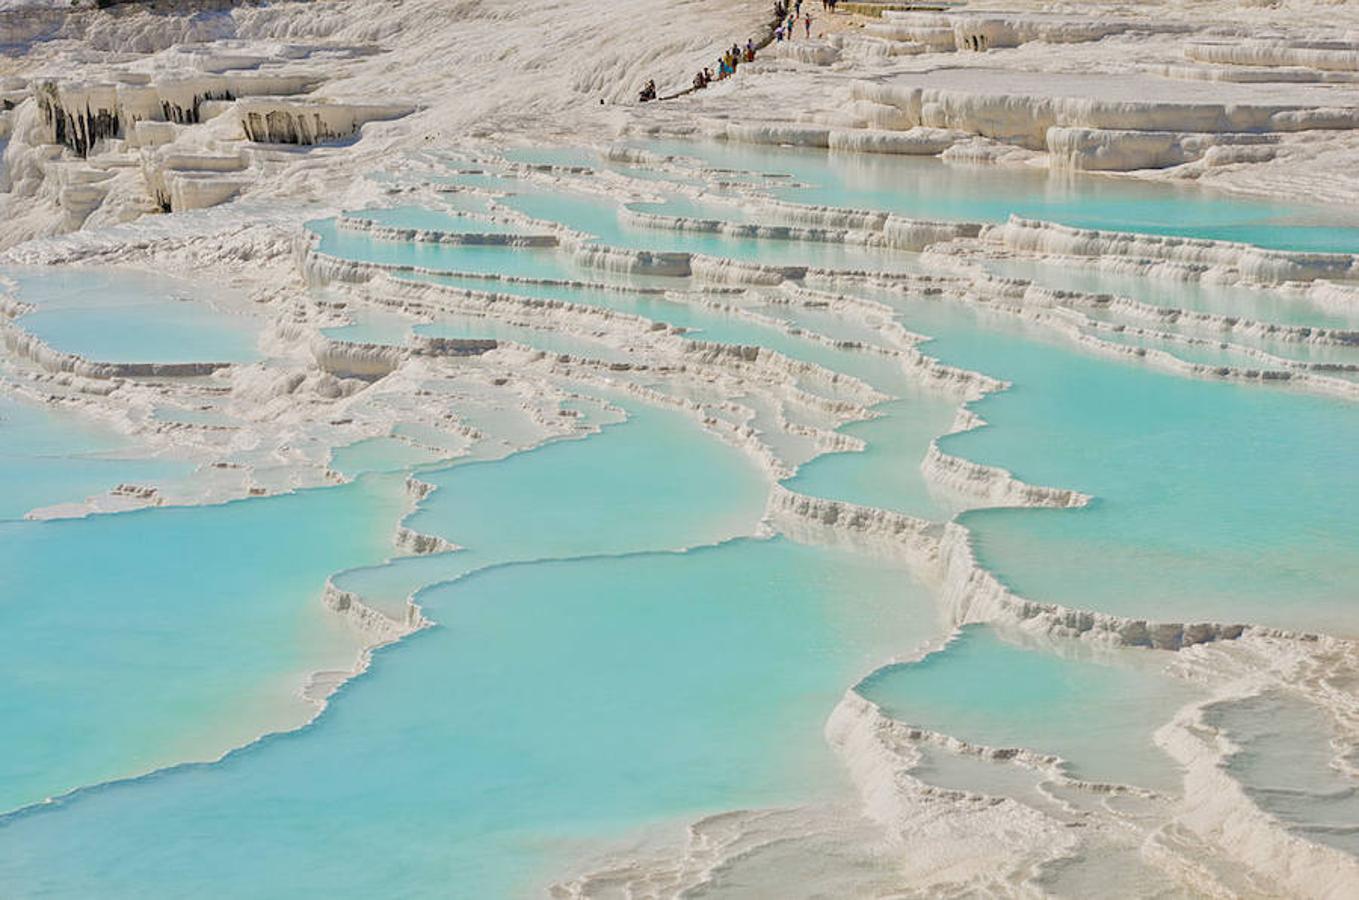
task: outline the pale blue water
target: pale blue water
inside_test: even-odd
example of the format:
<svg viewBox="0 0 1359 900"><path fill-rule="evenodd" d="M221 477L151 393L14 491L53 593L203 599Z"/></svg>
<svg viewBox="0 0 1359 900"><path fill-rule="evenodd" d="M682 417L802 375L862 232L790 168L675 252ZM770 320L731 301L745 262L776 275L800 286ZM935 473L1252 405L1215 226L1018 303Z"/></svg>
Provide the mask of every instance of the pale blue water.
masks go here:
<svg viewBox="0 0 1359 900"><path fill-rule="evenodd" d="M900 721L992 747L1023 747L1063 757L1076 777L1174 790L1180 776L1175 763L1154 744L1152 733L1193 696L1187 686L1155 671L1155 661L1133 651L1080 658L1063 658L1050 649L1026 647L1010 642L989 627L969 626L943 649L916 662L883 668L860 683L855 690Z"/></svg>
<svg viewBox="0 0 1359 900"><path fill-rule="evenodd" d="M379 309L363 309L350 312L349 316L352 320L349 324L321 329L323 335L336 340L357 343L368 343L400 346L406 343L416 323L411 317Z"/></svg>
<svg viewBox="0 0 1359 900"><path fill-rule="evenodd" d="M520 248L497 246L463 246L430 242L413 242L376 239L364 233L339 229L333 219L309 221L306 227L320 238L318 249L324 253L346 259L404 266L419 266L436 272L402 272L400 277L410 280L440 283L482 291L513 291L534 296L553 297L557 288L551 285L521 284L499 280L504 276L675 289L688 284L688 279L625 275L577 265L569 253L547 248Z"/></svg>
<svg viewBox="0 0 1359 900"><path fill-rule="evenodd" d="M703 220L712 220L741 223L757 223L761 220L753 212L738 205L710 202L701 202L687 196L670 196L661 202L636 202L627 204L628 208L638 211L671 217L682 217Z"/></svg>
<svg viewBox="0 0 1359 900"><path fill-rule="evenodd" d="M683 548L696 541L715 540L751 532L763 511L767 487L761 473L744 455L704 434L684 415L629 403L627 423L608 427L598 436L552 444L496 462L470 463L421 476L440 489L407 520L409 528L441 535L467 548L483 564L513 560ZM695 498L689 485L702 483L713 498Z"/></svg>
<svg viewBox="0 0 1359 900"><path fill-rule="evenodd" d="M839 348L793 334L776 324L764 324L736 313L704 306L698 296L693 303L652 294L506 282L489 286L471 279L434 276L413 276L411 280L428 280L479 290L491 289L498 293L520 296L551 298L624 312L685 329L689 338L701 341L766 347L796 359L854 375L876 386L891 389L904 383L900 362L894 358ZM450 326L418 326L417 333L447 333L451 336L491 335L489 330L480 328L473 322L460 334ZM540 337L525 336L519 329L519 337L505 337L550 349ZM506 263L505 274L521 274L511 261ZM753 310L769 316L769 309Z"/></svg>
<svg viewBox="0 0 1359 900"><path fill-rule="evenodd" d="M366 473L379 472L402 472L416 466L432 463L444 458L437 449L389 436L382 436L363 440L333 450L330 464L331 468L350 478Z"/></svg>
<svg viewBox="0 0 1359 900"><path fill-rule="evenodd" d="M3 272L17 282L17 297L37 309L19 318L19 325L56 349L99 362L173 363L198 361L231 363L253 361L260 356L255 346L260 326L248 319L220 311L212 306L212 292L203 285L165 275L109 269L56 268L49 270L20 269Z"/></svg>
<svg viewBox="0 0 1359 900"><path fill-rule="evenodd" d="M786 322L795 328L804 329L831 337L837 340L857 343L872 347L901 349L901 340L895 336L890 337L880 329L891 317L873 315L863 319L847 317L831 309L809 305L770 303L754 307L754 311Z"/></svg>
<svg viewBox="0 0 1359 900"><path fill-rule="evenodd" d="M979 558L1022 594L1039 599L1170 621L1245 621L1353 634L1359 631L1359 610L1353 590L1359 576L1359 476L1349 449L1359 437L1359 409L1346 402L1248 386L1186 380L1074 356L1056 365L1052 348L1031 348L1002 371L1025 387L977 404L977 411L996 427L944 440L944 449L984 462L1005 465L1025 480L1079 488L1098 499L1087 509L1056 512L985 511L962 517L975 532ZM1057 570L1051 559L1080 559L1083 565Z"/></svg>
<svg viewBox="0 0 1359 900"><path fill-rule="evenodd" d="M313 727L264 740L214 765L180 767L0 819L0 894L19 896L505 896L531 893L603 846L657 827L681 840L683 824L709 812L846 797L842 773L820 734L827 715L850 684L903 720L979 742L1063 754L1078 776L1176 789L1178 774L1150 736L1191 694L1157 671L1162 654L1023 645L978 626L922 661L861 675L941 634L930 594L893 563L820 547L751 538L766 507L767 475L681 414L617 398L630 417L593 435L507 456L504 444L479 449L483 457L429 470L466 449L414 423L334 452L336 471L371 474L352 486L190 510L157 510L48 525L1 523L0 592L0 715L20 736L0 749L0 807L218 751L306 715L294 693L308 671L352 664L359 639L318 601L326 575L397 617L412 591L436 627L377 653L372 670L343 688ZM981 510L963 514L983 563L1027 597L1143 617L1261 622L1359 634L1359 471L1350 461L1359 433L1359 406L1287 390L1189 380L1107 358L995 312L865 290L887 303L942 361L1013 381L1014 387L975 404L991 427L941 440L946 451L1014 470L1020 478L1095 494L1087 510ZM793 178L737 175L789 199L886 208L928 218L999 219L1011 212L1102 227L1256 237L1272 246L1327 246L1352 240L1348 224L1313 211L1177 188L949 166L935 160L865 159L736 146L677 144L719 166ZM788 481L793 489L945 521L959 502L932 495L918 468L929 441L954 421L953 403L912 391L896 359L810 339L671 297L440 274L412 278L618 309L688 328L696 338L763 346L861 378L892 396L879 419L847 426L869 449L815 459ZM625 246L705 252L754 261L917 268L916 255L795 242L738 240L622 226L616 203L479 173L442 180L521 192L506 202ZM555 251L380 241L310 222L327 254L461 273L626 282ZM455 314L429 325L364 311L332 337L395 342L417 333L519 340L554 351L627 359L595 339ZM466 549L384 564L410 469L437 486L405 523ZM736 302L842 340L888 343L865 324L751 293ZM1163 303L1310 320L1313 312L1290 300L1197 288ZM0 488L20 483L41 439L0 451ZM43 496L71 469L77 439L60 433ZM375 213L396 224L449 222L447 212L410 207ZM585 152L512 151L520 162L575 165ZM498 411L467 400L464 420L492 431ZM675 198L659 211L706 216L704 203ZM1266 782L1238 758L1243 780ZM1302 761L1313 778L1315 743Z"/></svg>
<svg viewBox="0 0 1359 900"><path fill-rule="evenodd" d="M1052 288L1121 296L1169 309L1203 312L1235 319L1309 328L1318 327L1349 333L1359 328L1359 311L1315 304L1301 292L1278 288L1226 285L1109 274L1095 271L1022 260L986 261L985 269L1004 276L1024 278ZM1217 326L1178 319L1153 320L1112 309L1076 307L1082 315L1101 321L1177 332L1204 338L1223 340L1264 351L1291 360L1347 366L1359 365L1359 345L1339 343L1307 343L1283 340L1268 334L1226 333Z"/></svg>
<svg viewBox="0 0 1359 900"><path fill-rule="evenodd" d="M189 474L191 467L184 463L137 457L129 440L74 413L40 407L0 395L0 520L21 518L34 509L61 503L77 503L124 483L160 483Z"/></svg>
<svg viewBox="0 0 1359 900"><path fill-rule="evenodd" d="M500 234L521 234L526 230L511 223L496 222L485 218L455 215L447 211L414 205L405 205L387 208L374 208L348 211L343 214L350 218L367 220L386 226L398 228L411 228L463 234L491 233Z"/></svg>
<svg viewBox="0 0 1359 900"><path fill-rule="evenodd" d="M815 241L741 238L628 225L620 219L621 204L615 199L581 193L553 193L526 191L502 199L502 204L534 218L558 222L591 235L604 245L631 249L702 254L772 265L811 266L836 269L898 271L907 261L894 251Z"/></svg>
<svg viewBox="0 0 1359 900"><path fill-rule="evenodd" d="M1089 329L1084 331L1097 339L1120 345L1145 350L1162 351L1189 363L1218 367L1233 367L1247 369L1263 369L1280 370L1287 367L1279 362L1263 360L1243 351L1240 347L1222 342L1204 343L1188 343L1156 336L1096 329Z"/></svg>
<svg viewBox="0 0 1359 900"><path fill-rule="evenodd" d="M1188 342L1157 334L1139 335L1131 332L1090 328L1082 330L1095 337L1112 343L1150 350L1163 351L1187 362L1216 368L1229 367L1250 371L1259 370L1293 372L1337 379L1353 379L1359 371L1359 346L1317 344L1265 339L1224 340L1222 336L1213 337L1203 333L1189 332L1190 336L1206 340ZM1250 351L1260 350L1270 355L1263 358ZM1178 333L1170 330L1171 337Z"/></svg>
<svg viewBox="0 0 1359 900"><path fill-rule="evenodd" d="M363 559L375 563L391 554L390 537L403 505L400 480L390 478L284 496L199 507L156 509L62 521L0 523L0 713L7 735L0 750L0 808L8 810L90 783L134 775L186 759L212 758L266 730L297 726L310 712L296 697L312 670L351 667L357 657L360 639L320 603L326 576Z"/></svg>
<svg viewBox="0 0 1359 900"><path fill-rule="evenodd" d="M823 455L803 465L795 476L785 481L784 486L800 493L884 508L935 521L946 521L957 511L953 503L932 493L919 468L931 440L948 430L957 412L955 402L917 391L905 399L888 402L876 408L879 418L853 423L839 430L868 442L864 451Z"/></svg>
<svg viewBox="0 0 1359 900"><path fill-rule="evenodd" d="M946 163L936 158L879 154L828 154L823 151L721 142L671 140L638 142L637 146L656 152L699 158L709 165L766 173L788 173L804 185L776 192L780 197L800 203L883 210L915 218L969 221L1003 221L1012 214L1075 226L1240 241L1273 248L1331 252L1359 253L1359 220L1333 207L1288 204L1215 193L1193 186L1141 183L1099 175L1053 173L1016 167Z"/></svg>
<svg viewBox="0 0 1359 900"><path fill-rule="evenodd" d="M288 896L305 892L423 896L503 896L528 892L584 838L623 834L640 824L724 809L802 800L834 787L835 768L821 737L822 723L848 681L888 647L912 644L921 635L905 574L843 554L785 543L742 542L693 553L551 563L491 571L427 596L431 611L448 624L377 658L371 674L346 688L331 712L307 732L268 741L214 767L181 769L147 781L88 794L58 808L7 821L0 829L0 881L21 892L129 896L210 892L215 896ZM89 848L68 864L56 865L73 839Z"/></svg>
<svg viewBox="0 0 1359 900"><path fill-rule="evenodd" d="M907 327L936 338L921 349L943 361L1015 382L1014 389L990 396L972 406L992 427L940 439L944 451L1009 469L1026 482L1078 489L1097 498L1089 507L1077 510L990 510L965 513L961 520L972 529L980 561L1018 592L1034 599L1170 621L1258 622L1288 627L1359 633L1359 607L1353 587L1359 580L1359 472L1349 461L1359 436L1359 405L1277 388L1189 379L1163 373L1136 362L1099 358L1026 325L943 301L901 299L878 295L897 306ZM1053 559L1081 559L1079 566L1052 566Z"/></svg>
<svg viewBox="0 0 1359 900"><path fill-rule="evenodd" d="M1102 311L1087 311L1090 320L1125 326L1130 329L1143 328L1210 342L1214 348L1201 344L1189 345L1182 342L1154 336L1142 338L1101 329L1091 331L1116 342L1133 343L1164 349L1180 357L1214 365L1229 365L1252 369L1268 368L1273 369L1293 368L1316 371L1323 374L1343 374L1359 369L1359 344L1308 342L1246 333L1228 333L1210 326L1197 326L1192 323L1154 322ZM1258 350L1278 359L1260 359L1247 352ZM1228 346L1216 348L1220 343Z"/></svg>
<svg viewBox="0 0 1359 900"><path fill-rule="evenodd" d="M490 282L464 277L409 273L402 278L519 296L560 299L584 305L614 309L687 329L694 340L767 347L795 359L854 375L883 390L903 389L905 382L899 361L882 355L842 349L788 333L780 327L763 325L737 315L654 295L509 281ZM511 325L491 319L443 315L436 323L413 326L414 333L443 337L492 338L517 342L553 352L575 354L612 361L626 360L628 354L589 338ZM598 274L574 266L563 254L545 251L436 245L439 267L458 272L475 272L485 267L499 275L532 278L598 279ZM320 250L349 258L430 266L428 249L418 242L350 241L350 235L323 221L308 225L324 236ZM403 343L410 329L406 318L385 312L361 312L355 324L324 330L335 339L395 344Z"/></svg>
<svg viewBox="0 0 1359 900"><path fill-rule="evenodd" d="M529 890L567 859L582 838L622 835L645 823L687 819L731 806L790 802L839 789L839 777L821 737L822 723L846 685L874 662L916 646L934 631L927 601L905 571L875 560L786 542L739 540L690 552L611 556L494 568L422 594L421 603L441 626L378 656L371 673L346 687L323 719L307 731L266 741L212 767L188 767L7 820L0 829L0 883L29 892L79 893L93 889L106 896L209 891L217 896L287 896L300 890L433 895L499 896ZM764 499L747 461L673 414L638 408L630 421L587 440L558 443L498 463L458 466L432 478L441 486L412 525L454 535L479 562L580 553L620 553L720 539L753 526ZM70 866L51 864L73 838L90 844ZM699 476L709 489L700 498L689 489Z"/></svg>
<svg viewBox="0 0 1359 900"><path fill-rule="evenodd" d="M1051 288L1121 296L1157 306L1195 311L1287 325L1314 326L1344 330L1359 328L1359 310L1350 311L1317 305L1301 294L1278 288L1184 281L1105 273L1093 269L1014 259L985 261L984 268L999 275L1026 279ZM1092 309L1081 307L1083 313L1093 314Z"/></svg>
<svg viewBox="0 0 1359 900"><path fill-rule="evenodd" d="M561 255L552 249L526 249L498 246L462 246L432 242L412 242L377 240L364 233L337 229L334 220L318 220L307 223L306 227L321 238L318 248L320 252L343 258L388 264L425 267L435 269L497 272L512 268L527 276L544 278L561 277L562 268Z"/></svg>
<svg viewBox="0 0 1359 900"><path fill-rule="evenodd" d="M515 561L686 547L702 534L717 540L752 532L763 511L766 496L763 476L744 457L694 433L694 426L680 416L629 403L630 416L624 425L610 425L598 436L560 441L500 459L464 461L442 470L421 472L420 479L439 488L405 522L412 529L446 538L467 549L454 553L399 561L385 566L353 569L336 578L337 586L357 592L394 616L402 614L408 597L421 586L455 578L483 566ZM685 482L707 483L724 495L722 501L692 502ZM656 447L673 448L673 454L657 455Z"/></svg>

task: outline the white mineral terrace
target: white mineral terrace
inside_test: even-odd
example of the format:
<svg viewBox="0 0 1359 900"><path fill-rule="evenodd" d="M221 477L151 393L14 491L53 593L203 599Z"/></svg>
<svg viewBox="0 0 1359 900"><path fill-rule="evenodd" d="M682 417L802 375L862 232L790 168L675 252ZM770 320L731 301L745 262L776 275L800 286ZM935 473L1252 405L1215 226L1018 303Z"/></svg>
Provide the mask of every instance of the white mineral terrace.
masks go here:
<svg viewBox="0 0 1359 900"><path fill-rule="evenodd" d="M984 432L989 402L1022 384L952 362L900 312L915 305L1152 377L1325 405L1359 400L1359 5L1308 0L1132 4L967 3L914 11L905 4L803 2L810 19L723 80L671 100L635 102L648 78L672 95L734 43L772 38L767 0L312 0L85 3L0 0L0 397L117 433L137 455L185 470L24 509L26 519L68 520L153 507L194 507L356 483L355 448L378 446L403 463L389 555L436 569L461 548L417 523L433 463L483 464L576 438L588 445L637 406L670 411L753 464L764 504L746 535L852 552L907 568L934 600L939 639L875 664L932 665L975 628L991 628L1060 661L1127 661L1194 693L1160 717L1153 742L1177 773L1174 789L1082 775L1075 760L1018 741L1004 745L902 720L850 682L824 719L824 749L852 788L834 801L719 809L677 829L651 822L623 840L545 831L552 871L533 873L533 890L558 897L801 896L1356 896L1355 822L1288 818L1354 799L1359 741L1359 634L1230 617L1126 615L1097 605L1027 597L991 568L964 510L1084 514L1108 501L1089 486L970 459L954 443ZM338 689L379 684L373 651L417 650L433 625L420 593L448 572L370 597L336 572L316 589L318 601L359 634L350 663L308 673L286 698L305 707L282 728L262 720L252 735L320 724ZM819 496L792 483L813 460L878 450L860 434L899 399L945 411L907 466L941 513ZM1325 722L1321 769L1343 787L1299 791L1253 782L1242 710L1279 696ZM207 337L172 357L141 358L138 330L162 324L134 299L62 306L41 280L107 274L175 281L156 298L192 338L246 333L251 353L228 355ZM25 827L81 808L81 798L130 795L148 772L199 762L207 773L244 742L214 734L169 761L136 759L115 776L68 785L59 802L0 809L0 859ZM926 181L961 173L1053 191L1052 217L937 200ZM1074 184L1162 205L1111 224L1062 219L1060 186ZM1195 236L1175 216L1203 196L1280 211L1277 219ZM905 158L930 166L895 208L874 177ZM0 896L43 894L17 864L0 864ZM1296 229L1304 244L1265 246L1265 230Z"/></svg>

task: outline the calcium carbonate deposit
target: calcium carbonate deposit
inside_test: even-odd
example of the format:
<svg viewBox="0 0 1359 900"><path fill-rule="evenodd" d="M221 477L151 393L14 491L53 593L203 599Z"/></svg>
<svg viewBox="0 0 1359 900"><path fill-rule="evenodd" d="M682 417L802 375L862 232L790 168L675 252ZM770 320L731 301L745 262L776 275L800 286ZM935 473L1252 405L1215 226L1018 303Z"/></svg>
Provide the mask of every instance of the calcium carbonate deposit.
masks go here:
<svg viewBox="0 0 1359 900"><path fill-rule="evenodd" d="M0 817L0 897L1356 897L1359 882L1359 9L1317 0L1048 4L731 0L52 0L0 0Z"/></svg>

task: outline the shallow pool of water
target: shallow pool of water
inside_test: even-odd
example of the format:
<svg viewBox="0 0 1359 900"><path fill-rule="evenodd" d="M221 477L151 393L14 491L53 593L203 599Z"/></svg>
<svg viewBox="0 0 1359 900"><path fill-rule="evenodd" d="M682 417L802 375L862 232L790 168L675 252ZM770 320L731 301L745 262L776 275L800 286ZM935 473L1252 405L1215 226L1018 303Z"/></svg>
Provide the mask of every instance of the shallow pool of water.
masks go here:
<svg viewBox="0 0 1359 900"><path fill-rule="evenodd" d="M1019 747L1063 757L1073 775L1083 779L1130 783L1152 788L1176 791L1181 775L1172 760L1154 744L1152 733L1193 696L1187 687L1156 671L1156 660L1136 651L1093 653L1079 646L1026 647L1006 640L992 629L969 625L943 649L916 662L886 667L867 678L855 689L899 721L995 748ZM1064 649L1079 656L1058 655Z"/></svg>
<svg viewBox="0 0 1359 900"><path fill-rule="evenodd" d="M523 229L511 223L498 222L484 217L457 215L450 211L418 205L404 205L393 207L371 208L344 212L348 218L370 221L379 225L396 228L425 230L461 234L516 234L525 233Z"/></svg>
<svg viewBox="0 0 1359 900"><path fill-rule="evenodd" d="M834 269L908 271L912 261L897 251L863 247L850 244L814 241L746 238L631 225L621 218L622 204L614 198L580 193L554 193L525 191L501 200L504 205L536 219L555 221L592 236L605 245L624 248L709 255L768 265L810 266Z"/></svg>
<svg viewBox="0 0 1359 900"><path fill-rule="evenodd" d="M982 563L1023 596L1082 608L1169 621L1257 622L1285 627L1359 633L1359 609L1353 588L1359 571L1359 469L1347 462L1359 435L1359 405L1295 390L1179 377L1137 361L1103 358L1013 318L947 301L874 294L897 308L906 327L935 338L921 348L944 362L1014 382L1014 387L972 405L991 426L941 439L944 451L1008 469L1025 482L1080 490L1096 498L1087 508L1072 510L1000 509L964 513ZM1081 560L1081 565L1053 566L1054 559Z"/></svg>
<svg viewBox="0 0 1359 900"><path fill-rule="evenodd" d="M1106 273L1086 268L1034 261L1013 259L1009 260L987 260L982 264L986 270L1007 277L1023 278L1050 288L1125 297L1159 307L1185 310L1283 325L1310 326L1348 330L1359 328L1359 309L1352 311L1316 304L1299 291L1272 287L1209 283Z"/></svg>
<svg viewBox="0 0 1359 900"><path fill-rule="evenodd" d="M1239 701L1212 705L1204 712L1207 723L1222 730L1239 749L1227 762L1227 771L1243 784L1250 798L1267 812L1279 818L1304 837L1359 856L1359 780L1338 768L1340 750L1334 743L1334 726L1326 712L1302 699L1279 693L1269 693Z"/></svg>
<svg viewBox="0 0 1359 900"><path fill-rule="evenodd" d="M449 244L430 241L400 241L375 238L364 232L337 228L334 219L310 221L306 227L320 238L316 248L322 253L346 259L401 266L412 266L446 270L496 273L512 271L527 277L549 278L560 277L569 265L556 250L548 249L535 249L500 246L473 246Z"/></svg>
<svg viewBox="0 0 1359 900"><path fill-rule="evenodd" d="M932 491L919 468L932 440L948 431L957 413L957 402L917 390L906 398L885 403L875 408L878 418L850 424L839 430L867 442L864 451L824 455L804 464L795 476L785 481L785 486L800 493L888 509L935 521L946 521L958 511L956 503Z"/></svg>
<svg viewBox="0 0 1359 900"><path fill-rule="evenodd" d="M403 504L400 479L388 479L213 506L154 509L74 520L0 523L0 570L5 573L0 599L0 706L8 734L0 750L0 808L11 809L91 783L135 775L183 760L212 758L266 731L296 726L312 713L298 696L312 671L353 666L363 638L320 602L327 576L362 559L374 564L392 553L391 537Z"/></svg>
<svg viewBox="0 0 1359 900"><path fill-rule="evenodd" d="M0 395L0 520L20 518L35 509L60 504L80 502L124 483L162 483L188 475L192 468L187 464L138 456L134 444L123 436L74 412L49 409Z"/></svg>
<svg viewBox="0 0 1359 900"><path fill-rule="evenodd" d="M317 889L424 894L453 882L477 896L528 893L577 855L584 842L609 840L641 827L741 805L776 804L839 795L845 788L820 730L847 683L882 659L909 651L936 632L928 600L906 570L882 561L780 540L728 539L753 528L763 509L763 491L753 465L676 413L638 407L628 422L588 439L557 443L498 462L458 466L426 477L439 486L410 524L454 538L469 549L447 558L463 571L494 564L476 574L421 593L420 602L438 627L379 655L370 674L347 686L316 726L237 753L217 766L186 768L13 818L0 825L0 883L68 893L97 888L106 896L210 890L221 897ZM50 859L84 832L93 851L57 868ZM582 559L509 565L504 562L581 554ZM686 552L642 552L684 546L726 540ZM698 479L709 488L700 499L690 488Z"/></svg>
<svg viewBox="0 0 1359 900"><path fill-rule="evenodd" d="M363 440L335 449L332 453L330 467L346 477L352 478L362 474L377 472L403 472L414 467L436 462L445 457L438 449L390 436L382 436Z"/></svg>
<svg viewBox="0 0 1359 900"><path fill-rule="evenodd" d="M827 153L823 151L725 142L669 140L637 142L637 146L660 153L696 157L711 165L757 172L782 172L792 176L802 185L777 191L779 197L801 203L887 211L918 219L1001 222L1013 215L1084 227L1242 241L1272 248L1359 253L1359 221L1332 207L1291 204L1233 196L1192 186L1136 181L1101 175L1050 172L1020 167L948 163L937 158L886 154Z"/></svg>
<svg viewBox="0 0 1359 900"><path fill-rule="evenodd" d="M504 896L534 893L600 849L661 831L682 842L685 822L729 809L855 801L821 730L849 685L901 720L984 744L1062 755L1076 777L1178 790L1179 773L1151 736L1193 692L1161 671L1168 654L1034 643L978 625L918 662L874 668L942 636L933 597L897 562L758 534L770 485L764 469L678 411L646 406L622 391L606 393L627 419L575 400L602 432L518 451L548 433L532 412L461 397L457 418L491 437L472 446L412 422L333 451L331 466L356 484L216 507L154 510L59 523L0 522L0 645L9 673L0 711L18 737L0 752L0 809L222 750L306 717L296 691L311 670L350 666L362 639L319 601L326 576L397 619L413 598L434 626L377 653L371 671L344 686L312 727L262 740L213 765L188 765L0 817L0 893L111 896L353 894ZM943 362L1013 382L973 406L990 427L939 439L945 451L1095 497L1085 510L987 509L961 513L982 564L1024 596L1086 609L1177 621L1243 621L1359 634L1358 406L1293 390L1180 378L1135 360L1109 358L1034 323L940 298L868 289ZM919 471L928 444L954 422L956 405L913 384L874 321L791 304L781 288L728 294L668 278L669 295L511 280L562 279L644 287L661 283L580 267L566 251L380 240L326 220L308 224L325 254L444 272L402 278L622 311L683 328L693 339L762 346L863 380L890 396L875 419L845 426L867 449L810 460L786 484L795 490L945 522L969 501L935 493ZM1343 217L1168 185L732 145L646 142L646 146L706 158L699 180L734 178L794 201L887 209L918 217L996 221L1014 213L1082 225L1257 240L1269 246L1341 247L1357 233ZM704 253L758 263L918 269L920 255L809 242L742 239L628 225L617 200L484 173L461 173L442 182L514 192L504 203L627 248ZM493 338L613 361L638 356L595 333L528 327L507 304L473 300L502 319L450 312L429 323L355 306L352 324L325 330L333 338L401 344L414 335ZM0 518L81 479L82 438L21 423L15 444L0 447L0 486L17 485ZM1157 304L1316 325L1348 320L1277 293L1127 283L1126 294ZM1045 803L1026 772L940 758L923 760L921 777ZM1280 752L1318 804L1276 807L1302 834L1330 824L1331 795L1316 741ZM461 549L386 561L410 470L435 487L403 524ZM834 411L781 407L759 389L749 398L756 429L840 422ZM357 214L405 227L472 228L443 209L409 206ZM512 162L617 169L590 150L509 150ZM1265 807L1280 797L1277 760L1257 768L1248 752L1231 763ZM1114 282L1035 266L1024 277L1110 291ZM650 210L706 218L715 205L677 196ZM785 445L800 462L816 435L796 427ZM1279 758L1269 735L1250 735L1254 753ZM1279 721L1311 736L1315 726L1284 709ZM797 328L868 345L836 347ZM1240 351L1190 348L1180 354L1198 359Z"/></svg>
<svg viewBox="0 0 1359 900"><path fill-rule="evenodd" d="M248 318L224 312L213 304L213 290L196 281L130 270L65 268L46 270L19 269L2 272L16 282L18 299L36 308L18 319L18 325L57 350L94 361L114 363L245 362L260 358L256 346L260 326Z"/></svg>

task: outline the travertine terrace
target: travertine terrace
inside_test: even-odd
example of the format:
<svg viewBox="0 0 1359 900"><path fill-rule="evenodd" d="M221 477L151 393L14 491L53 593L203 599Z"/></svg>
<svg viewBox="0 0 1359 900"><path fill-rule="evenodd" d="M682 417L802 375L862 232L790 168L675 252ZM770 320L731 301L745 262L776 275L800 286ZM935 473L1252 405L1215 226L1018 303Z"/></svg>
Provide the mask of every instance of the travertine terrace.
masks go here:
<svg viewBox="0 0 1359 900"><path fill-rule="evenodd" d="M76 760L0 811L0 895L131 893L141 877L172 894L204 889L185 861L235 849L219 768L283 805L250 828L272 853L258 874L221 862L222 892L298 892L324 885L435 896L451 894L445 814L415 815L426 787L444 771L420 724L407 728L410 755L350 738L329 781L354 788L332 804L258 775L259 756L326 744L327 704L366 703L406 651L462 637L456 602L433 614L425 604L471 574L558 562L704 561L741 542L782 541L900 566L929 598L925 644L898 647L834 690L813 740L843 792L624 811L592 830L553 819L504 840L533 859L513 876L552 896L948 896L1353 896L1359 877L1351 815L1359 733L1359 657L1349 562L1307 555L1353 525L1346 461L1285 485L1335 484L1314 531L1268 506L1270 473L1250 472L1219 491L1270 522L1241 524L1246 550L1147 535L1146 563L1103 575L1096 545L1049 561L1046 570L1097 573L1068 594L1028 593L989 557L1028 543L980 540L975 511L1055 518L1141 508L1096 476L1123 468L1140 491L1174 498L1201 453L1249 456L1241 447L1187 447L1147 463L1165 432L1211 438L1202 408L1141 410L1142 398L1219 389L1263 459L1317 450L1328 438L1270 432L1294 407L1348 436L1359 371L1359 6L1327 2L843 4L835 15L808 1L793 40L775 40L767 0L318 0L77 3L0 0L0 398L119 436L118 457L172 463L178 468L32 504L0 528L247 504L382 483L396 499L376 514L390 555L327 574L307 605L350 629L334 644L261 640L251 708L197 701L204 723L166 739L129 703L126 734L101 719L86 736L125 755L102 767ZM950 733L868 699L869 672L926 670L977 630L990 628L1048 660L1124 667L1176 685L1147 743L1176 773L1172 788L1091 776L1050 748ZM740 460L752 495L711 534L663 531L677 515L634 490L607 516L610 465L536 476L531 497L481 497L426 531L450 470L539 457L526 452L625 432L637 410L663 411L690 431L649 459L712 445ZM1103 602L1099 585L1220 555L1248 569L1292 541L1280 584L1325 586L1324 598L1230 606L1232 585L1157 583L1123 605ZM1059 433L1070 398L1021 421L1002 404L1085 379L1152 424L1129 438L1104 419ZM635 102L648 78L670 96L730 45L762 46L732 77L658 103ZM807 467L836 455L884 467L841 493L800 488ZM461 536L500 506L527 511L502 530L540 543L488 552ZM430 711L454 735L543 709L507 700L479 719L449 702ZM87 827L107 836L70 879L43 856ZM169 811L144 869L123 865L141 855L140 791ZM971 437L996 433L1026 447L1045 426L1052 446L1022 457L1035 477ZM1300 788L1257 759L1282 745L1321 772ZM378 711L454 696L441 668ZM900 415L904 464L855 430ZM109 642L155 632L107 602L98 609ZM1108 440L1110 457L1069 473L1053 463L1073 446ZM73 653L73 680L104 681L96 652ZM698 498L702 476L677 487L660 462L646 484ZM84 726L72 692L54 691L51 717ZM188 665L140 686L149 707L184 676ZM532 759L562 737L521 720ZM240 636L280 626L243 601ZM366 841L392 868L358 866L352 848ZM1278 709L1299 725L1281 736L1265 726ZM595 492L563 511L557 486ZM900 502L870 489L911 478ZM573 668L608 663L608 653L583 652ZM615 527L627 540L589 543Z"/></svg>

